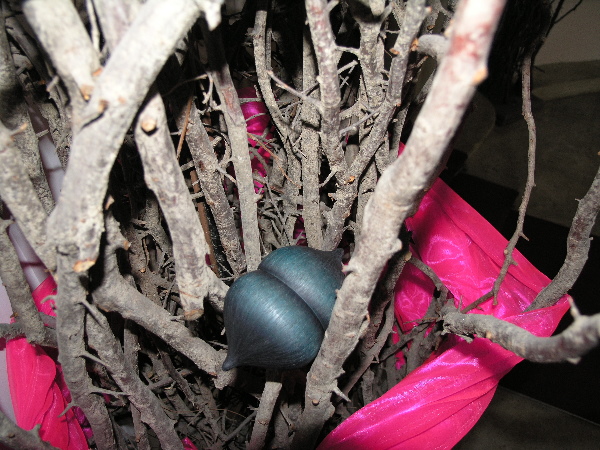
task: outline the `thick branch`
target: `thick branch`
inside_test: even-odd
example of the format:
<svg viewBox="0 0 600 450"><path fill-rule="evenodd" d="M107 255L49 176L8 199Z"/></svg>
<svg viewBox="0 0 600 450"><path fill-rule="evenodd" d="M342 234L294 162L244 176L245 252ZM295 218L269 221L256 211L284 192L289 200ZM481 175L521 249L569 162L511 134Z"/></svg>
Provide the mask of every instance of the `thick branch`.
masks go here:
<svg viewBox="0 0 600 450"><path fill-rule="evenodd" d="M577 362L579 358L598 345L600 341L600 313L593 316L576 316L574 322L564 331L558 335L550 337L538 337L518 326L490 315L474 314L463 314L455 310L444 315L444 331L464 336L478 335L498 344L517 355L530 361L546 363L568 361Z"/></svg>
<svg viewBox="0 0 600 450"><path fill-rule="evenodd" d="M53 64L68 90L70 99L73 105L75 129L82 125L81 116L85 103L90 97L94 88L94 75L100 68L99 59L85 28L73 3L69 0L28 0L23 3L23 10L38 39L50 57Z"/></svg>
<svg viewBox="0 0 600 450"><path fill-rule="evenodd" d="M366 211L363 232L354 255L346 269L348 274L339 292L328 329L319 353L308 375L304 410L294 442L295 448L310 448L323 424L333 412L331 397L343 363L357 343L361 326L366 317L368 304L375 285L386 262L401 246L398 236L402 223L434 173L474 91L476 85L484 79L487 71L485 64L496 26L504 5L504 0L496 0L484 3L476 0L463 0L457 13L448 54L441 65L431 91L416 122L404 153L383 173Z"/></svg>
<svg viewBox="0 0 600 450"><path fill-rule="evenodd" d="M137 111L159 71L177 44L210 1L174 0L167 3L160 0L151 0L144 4L129 30L115 50L97 81L92 97L84 112L85 122L80 132L74 137L69 164L64 180L61 198L49 220L49 226L56 243L75 245L77 256L76 271L85 271L95 263L99 252L100 235L103 229L102 203L105 196L108 177L119 149ZM52 55L56 50L47 49Z"/></svg>
<svg viewBox="0 0 600 450"><path fill-rule="evenodd" d="M147 185L155 192L167 222L171 236L176 264L177 281L186 320L193 320L201 316L204 310L204 298L211 294L223 298L228 288L215 275L206 264L205 259L208 250L203 231L175 156L175 150L167 124L164 106L160 97L157 93L145 107L139 118L135 127L135 137L144 168L144 177Z"/></svg>
<svg viewBox="0 0 600 450"><path fill-rule="evenodd" d="M0 120L9 129L21 129L19 133L14 136L15 142L21 153L22 161L47 214L53 209L54 203L41 162L38 140L30 120L23 90L17 79L13 61L3 19L0 19L0 106Z"/></svg>
<svg viewBox="0 0 600 450"><path fill-rule="evenodd" d="M44 441L39 437L38 428L27 431L14 424L1 410L0 413L0 444L7 446L8 448L24 450L56 450L56 447L52 446L48 442Z"/></svg>
<svg viewBox="0 0 600 450"><path fill-rule="evenodd" d="M112 449L116 448L112 425L103 398L93 393L95 389L87 373L86 362L83 356L86 352L84 340L85 334L84 327L86 311L84 305L86 301L86 288L82 285L83 279L72 270L73 262L68 256L60 255L57 261L57 274L58 294L56 298L57 316L57 336L59 352L59 361L62 367L65 380L69 388L74 403L82 409L93 430L95 441L99 449Z"/></svg>

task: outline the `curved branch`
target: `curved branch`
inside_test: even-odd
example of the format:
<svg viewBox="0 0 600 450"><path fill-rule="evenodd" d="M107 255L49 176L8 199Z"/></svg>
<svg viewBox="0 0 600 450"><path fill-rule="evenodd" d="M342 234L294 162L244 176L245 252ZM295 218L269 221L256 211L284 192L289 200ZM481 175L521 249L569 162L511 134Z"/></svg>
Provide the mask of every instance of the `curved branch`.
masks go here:
<svg viewBox="0 0 600 450"><path fill-rule="evenodd" d="M61 197L47 224L56 243L62 246L74 246L77 257L75 271L85 271L94 264L99 254L100 236L103 230L102 202L105 196L109 174L125 135L156 76L180 40L211 1L177 0L166 2L159 0L150 0L141 8L132 25L112 54L105 68L98 78L92 97L84 111L84 127L74 136L69 164L65 176Z"/></svg>
<svg viewBox="0 0 600 450"><path fill-rule="evenodd" d="M369 301L385 263L402 246L398 238L401 225L435 172L448 144L462 117L477 84L483 80L487 72L485 65L495 30L505 1L496 0L483 3L476 0L463 0L458 10L447 56L442 62L430 93L416 122L405 151L383 174L366 209L363 230L354 255L346 268L347 276L339 292L328 329L319 353L308 375L304 409L294 443L295 448L311 448L323 424L332 415L331 395L336 386L336 380L342 371L342 365L358 341L361 326L366 317Z"/></svg>
<svg viewBox="0 0 600 450"><path fill-rule="evenodd" d="M464 336L476 335L484 337L523 358L536 362L546 363L568 361L575 363L579 361L579 358L598 345L600 341L600 313L593 316L581 316L576 315L575 320L567 329L558 335L549 337L538 337L518 326L490 315L474 314L463 314L456 311L443 315L445 333L452 333Z"/></svg>

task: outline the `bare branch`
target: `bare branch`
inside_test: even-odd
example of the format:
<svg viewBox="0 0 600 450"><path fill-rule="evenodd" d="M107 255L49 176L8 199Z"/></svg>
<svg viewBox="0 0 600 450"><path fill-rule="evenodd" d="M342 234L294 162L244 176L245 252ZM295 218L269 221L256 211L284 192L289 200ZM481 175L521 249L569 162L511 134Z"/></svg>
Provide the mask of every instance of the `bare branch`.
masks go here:
<svg viewBox="0 0 600 450"><path fill-rule="evenodd" d="M74 111L74 127L77 131L82 124L82 113L86 101L90 99L95 85L94 77L100 68L99 59L86 30L72 2L68 0L49 1L45 0L28 0L23 3L23 11L41 43L52 60L54 66L67 87Z"/></svg>
<svg viewBox="0 0 600 450"><path fill-rule="evenodd" d="M202 370L210 375L219 377L215 381L221 388L229 384L235 379L236 371L223 372L220 368L225 358L225 352L218 352L201 339L193 337L189 329L177 322L173 316L133 288L120 274L114 251L122 241L118 233L118 226L113 220L109 220L107 227L108 237L111 247L106 249L106 253L103 258L103 280L93 293L95 302L103 310L117 312L123 317L132 321L160 338L188 358Z"/></svg>
<svg viewBox="0 0 600 450"><path fill-rule="evenodd" d="M320 193L319 188L320 160L319 135L318 131L320 119L317 106L310 102L304 102L301 107L300 115L304 125L300 135L300 144L302 157L302 178L303 214L305 230L308 243L310 247L321 249L323 244L323 223L320 208ZM302 76L303 83L302 88L305 92L317 81L317 70L313 50L307 31L303 35ZM315 90L310 94L310 98L316 98L318 94Z"/></svg>
<svg viewBox="0 0 600 450"><path fill-rule="evenodd" d="M0 120L9 129L18 129L22 131L13 136L21 154L22 161L44 208L48 215L54 207L54 203L42 165L39 150L38 140L29 117L28 108L23 90L17 79L5 28L4 17L0 21L0 106Z"/></svg>
<svg viewBox="0 0 600 450"><path fill-rule="evenodd" d="M38 311L32 298L30 289L21 268L17 254L9 238L5 228L9 225L9 221L0 220L0 265L0 276L8 294L14 316L17 320L29 342L56 347L56 335L46 329Z"/></svg>
<svg viewBox="0 0 600 450"><path fill-rule="evenodd" d="M265 448L265 441L269 426L273 413L282 385L280 381L273 380L275 374L273 372L270 377L268 374L267 378L261 399L250 441L247 447L250 450L259 450Z"/></svg>
<svg viewBox="0 0 600 450"><path fill-rule="evenodd" d="M270 39L266 31L268 0L262 0L258 2L253 32L253 41L255 65L259 84L262 96L272 119L281 137L281 141L286 145L289 145L291 130L282 115L272 90L271 85L270 77L268 72L271 68L269 63L271 56L266 54L265 39Z"/></svg>
<svg viewBox="0 0 600 450"><path fill-rule="evenodd" d="M308 22L318 67L318 74L317 81L319 82L321 99L320 110L322 120L320 132L323 150L328 159L331 170L336 172L336 178L340 184L344 182L347 166L344 159L339 136L340 122L340 110L341 98L338 74L338 59L336 43L329 18L330 6L326 0L305 0Z"/></svg>
<svg viewBox="0 0 600 450"><path fill-rule="evenodd" d="M152 428L164 449L182 449L183 447L174 428L174 424L167 416L156 396L152 392L141 380L136 372L127 367L122 350L111 331L109 324L105 317L98 312L94 318L87 321L87 333L90 345L98 352L98 356L105 362L113 378L122 391L127 394L128 398L140 413L142 421Z"/></svg>
<svg viewBox="0 0 600 450"><path fill-rule="evenodd" d="M345 219L349 216L350 210L357 194L357 182L374 155L386 140L388 125L391 120L396 109L401 104L401 97L409 54L411 50L413 41L425 15L425 0L415 0L408 4L404 22L402 32L392 50L394 57L391 64L388 88L378 118L369 134L368 138L363 141L359 153L350 166L345 182L336 194L336 201L331 211L327 216L327 226L324 238L324 249L331 250L337 247L343 232Z"/></svg>
<svg viewBox="0 0 600 450"><path fill-rule="evenodd" d="M574 322L564 331L558 335L545 338L536 336L518 326L490 315L474 314L463 314L455 310L443 315L444 325L444 331L464 336L476 335L482 338L486 338L523 358L536 362L546 363L568 361L575 363L585 354L600 344L600 313L593 316L580 316L576 313Z"/></svg>
<svg viewBox="0 0 600 450"><path fill-rule="evenodd" d="M92 394L95 390L86 369L86 362L83 356L86 352L84 338L85 333L84 329L86 310L84 306L86 300L86 290L83 284L86 280L73 271L73 260L66 256L62 255L57 258L57 276L58 294L56 298L57 316L57 337L59 352L59 361L62 367L65 380L69 388L74 403L82 409L92 428L96 444L99 449L115 449L116 445L111 422L102 396Z"/></svg>
<svg viewBox="0 0 600 450"><path fill-rule="evenodd" d="M505 256L503 265L498 276L495 281L491 291L487 293L464 308L461 312L465 313L475 308L484 302L493 297L495 304L502 283L508 272L511 265L516 264L512 255L518 241L522 237L526 237L523 232L524 221L531 193L535 184L534 176L535 172L536 132L536 127L531 108L531 60L532 54L530 53L524 58L522 69L522 83L523 115L527 124L529 136L527 177L522 200L520 205L516 228L504 251Z"/></svg>
<svg viewBox="0 0 600 450"><path fill-rule="evenodd" d="M245 258L242 252L238 233L235 224L232 210L226 197L218 170L219 164L206 131L202 123L201 116L195 105L192 104L190 113L191 121L187 130L186 138L206 201L210 208L219 232L219 237L229 264L235 276L239 275L245 268Z"/></svg>
<svg viewBox="0 0 600 450"><path fill-rule="evenodd" d="M405 151L383 174L366 211L363 232L354 255L346 268L347 276L339 292L330 323L319 353L308 375L304 409L294 443L295 448L310 448L322 425L332 415L331 396L343 363L358 341L359 331L367 313L367 307L376 282L386 262L401 246L398 236L401 224L434 173L449 141L458 125L477 84L483 80L487 71L485 65L495 29L504 5L502 0L483 3L472 0L462 1L456 16L448 54L441 64L430 94L416 122Z"/></svg>
<svg viewBox="0 0 600 450"><path fill-rule="evenodd" d="M449 44L448 40L445 36L439 35L425 35L418 38L418 51L434 58L439 62L445 55L448 49Z"/></svg>
<svg viewBox="0 0 600 450"><path fill-rule="evenodd" d="M242 112L239 100L228 65L224 58L225 52L223 48L222 38L218 29L210 32L203 26L203 35L205 40L211 67L210 71L220 98L229 137L232 147L232 156L236 177L241 213L242 225L244 237L244 246L248 270L255 270L261 260L260 239L258 225L256 198L252 176L245 119Z"/></svg>
<svg viewBox="0 0 600 450"><path fill-rule="evenodd" d="M49 220L49 228L58 243L76 246L76 271L85 271L95 263L99 252L100 235L103 229L102 205L110 172L118 151L138 109L167 58L173 51L177 43L189 29L209 1L177 0L167 3L157 0L151 0L144 4L128 32L114 51L102 73L99 77L91 99L84 111L85 125L74 137L69 164L64 180L61 198ZM47 49L52 55L57 50Z"/></svg>

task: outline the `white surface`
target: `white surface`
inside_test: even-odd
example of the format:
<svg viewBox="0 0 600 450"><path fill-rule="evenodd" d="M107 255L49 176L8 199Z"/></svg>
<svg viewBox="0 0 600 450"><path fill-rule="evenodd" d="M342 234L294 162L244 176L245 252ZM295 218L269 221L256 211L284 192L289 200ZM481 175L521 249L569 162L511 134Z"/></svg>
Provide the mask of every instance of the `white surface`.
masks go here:
<svg viewBox="0 0 600 450"><path fill-rule="evenodd" d="M536 58L536 65L564 62L589 61L600 59L600 0L584 0L577 9L555 25ZM568 11L577 4L577 0L566 0L561 11L564 12Z"/></svg>
<svg viewBox="0 0 600 450"><path fill-rule="evenodd" d="M8 385L8 380L6 364L6 353L4 349L4 344L3 342L0 353L0 410L15 422L14 412L13 408ZM0 323L9 323L12 311L6 290L0 281Z"/></svg>

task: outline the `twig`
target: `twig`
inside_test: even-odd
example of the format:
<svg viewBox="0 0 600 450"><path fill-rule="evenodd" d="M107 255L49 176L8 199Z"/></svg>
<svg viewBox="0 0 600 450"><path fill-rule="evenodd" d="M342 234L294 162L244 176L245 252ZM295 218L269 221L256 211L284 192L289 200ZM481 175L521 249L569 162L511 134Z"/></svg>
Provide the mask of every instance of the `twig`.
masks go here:
<svg viewBox="0 0 600 450"><path fill-rule="evenodd" d="M265 440L274 409L282 386L281 382L274 379L277 374L267 374L267 378L257 413L251 438L247 448L249 450L259 450L265 448Z"/></svg>
<svg viewBox="0 0 600 450"><path fill-rule="evenodd" d="M388 125L401 101L401 97L408 59L412 44L425 15L425 1L419 0L408 3L405 20L401 32L392 51L394 58L391 63L389 84L378 118L368 136L361 145L359 153L349 168L345 182L336 194L336 201L329 216L324 238L324 248L328 250L334 249L341 239L344 227L344 222L349 213L357 193L357 181L361 176L373 156L386 140Z"/></svg>
<svg viewBox="0 0 600 450"><path fill-rule="evenodd" d="M319 110L321 109L321 103L317 100L309 96L308 93L298 91L286 83L275 75L274 72L269 70L267 73L275 82L278 86L296 96L306 102L310 103L314 106ZM312 87L305 91L309 92L312 91L314 87Z"/></svg>
<svg viewBox="0 0 600 450"><path fill-rule="evenodd" d="M239 426L233 431L228 435L225 437L223 443L225 444L235 438L248 424L257 414L258 410L255 410L241 422Z"/></svg>
<svg viewBox="0 0 600 450"><path fill-rule="evenodd" d="M519 211L516 228L504 251L505 259L499 274L495 281L491 291L487 293L464 308L461 312L465 313L477 307L484 302L493 297L495 305L497 301L497 296L503 281L506 276L511 265L515 264L512 254L520 237L527 238L523 233L523 227L528 204L535 183L534 179L535 169L536 135L536 127L531 108L531 92L530 88L531 78L531 52L523 59L522 77L523 115L527 124L529 136L527 179L521 203L519 207Z"/></svg>
<svg viewBox="0 0 600 450"><path fill-rule="evenodd" d="M210 74L221 102L220 104L227 127L228 133L232 148L232 156L236 177L244 238L244 247L248 270L255 270L261 261L260 238L258 224L256 198L254 190L246 130L246 124L228 65L224 57L225 53L221 35L218 29L211 32L203 25L202 30L210 63Z"/></svg>
<svg viewBox="0 0 600 450"><path fill-rule="evenodd" d="M191 95L187 103L185 110L185 115L183 121L183 123L180 128L181 130L181 134L178 143L176 151L176 158L179 162L181 152L186 135L188 131L188 127L190 118L191 109L194 99Z"/></svg>
<svg viewBox="0 0 600 450"><path fill-rule="evenodd" d="M174 423L168 419L158 399L152 392L126 364L123 353L110 329L108 322L102 314L98 313L94 319L88 320L87 325L89 343L98 353L99 357L107 364L112 377L120 388L122 392L126 392L129 399L140 413L142 421L154 430L161 444L162 448L176 450L184 449L174 428Z"/></svg>

